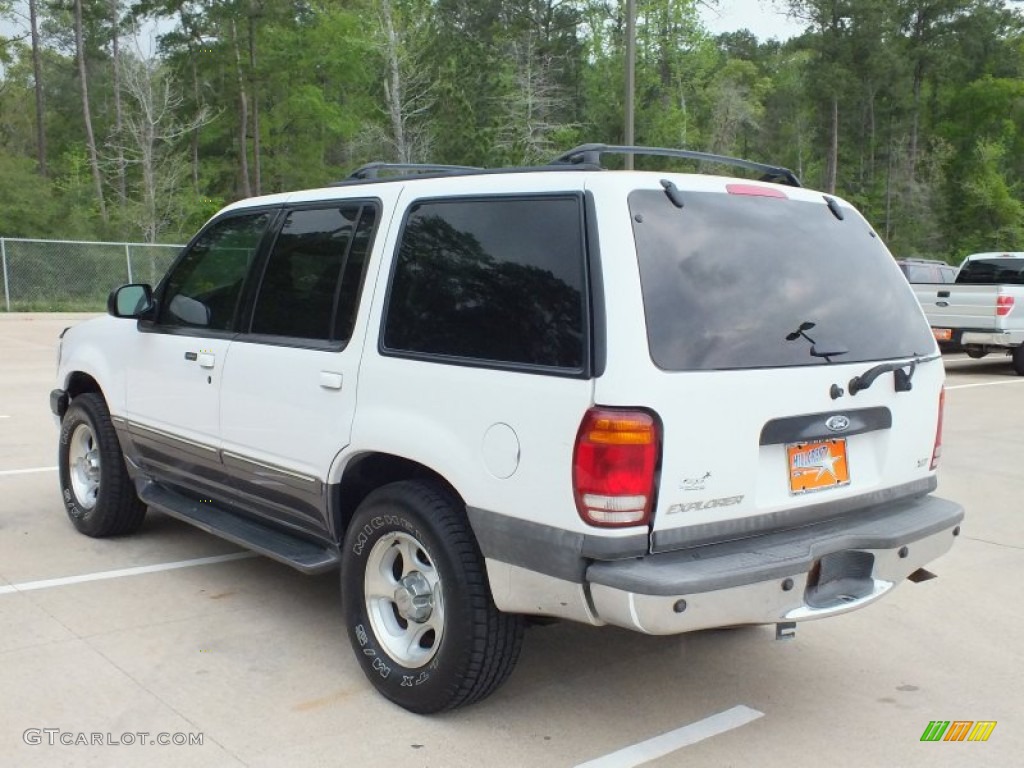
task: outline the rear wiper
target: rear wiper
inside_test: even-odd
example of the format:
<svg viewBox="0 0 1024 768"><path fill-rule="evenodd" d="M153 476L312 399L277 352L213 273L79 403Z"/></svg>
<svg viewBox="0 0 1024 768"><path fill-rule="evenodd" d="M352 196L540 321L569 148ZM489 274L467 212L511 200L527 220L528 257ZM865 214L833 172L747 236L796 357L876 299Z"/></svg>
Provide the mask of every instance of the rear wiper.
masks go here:
<svg viewBox="0 0 1024 768"><path fill-rule="evenodd" d="M916 357L908 362L886 363L875 366L850 380L848 386L848 391L851 396L855 395L859 392L868 389L880 375L890 372L894 372L894 386L896 392L903 392L912 390L911 381L918 363L923 361Z"/></svg>
<svg viewBox="0 0 1024 768"><path fill-rule="evenodd" d="M818 342L805 332L814 328L817 324L809 322L802 322L796 330L786 335L785 340L792 341L802 338L811 344L810 354L814 357L822 358L827 362L831 362L831 357L840 356L848 353L849 350L836 343L824 341L820 336Z"/></svg>

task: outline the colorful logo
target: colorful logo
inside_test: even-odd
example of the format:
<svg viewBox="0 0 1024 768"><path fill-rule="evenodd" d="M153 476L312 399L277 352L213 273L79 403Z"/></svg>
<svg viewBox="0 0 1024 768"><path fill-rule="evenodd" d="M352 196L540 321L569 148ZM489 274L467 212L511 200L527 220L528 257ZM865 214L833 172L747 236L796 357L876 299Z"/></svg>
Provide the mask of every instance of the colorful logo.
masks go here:
<svg viewBox="0 0 1024 768"><path fill-rule="evenodd" d="M919 741L987 741L995 728L997 721L930 721Z"/></svg>

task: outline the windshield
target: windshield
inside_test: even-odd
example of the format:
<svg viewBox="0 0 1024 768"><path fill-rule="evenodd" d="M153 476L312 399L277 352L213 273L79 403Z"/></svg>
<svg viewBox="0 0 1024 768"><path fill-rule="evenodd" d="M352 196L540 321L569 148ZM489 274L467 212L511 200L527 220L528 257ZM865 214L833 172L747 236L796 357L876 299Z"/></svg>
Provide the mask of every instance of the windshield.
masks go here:
<svg viewBox="0 0 1024 768"><path fill-rule="evenodd" d="M995 258L975 259L966 262L962 267L956 280L957 284L1024 284L1024 258L993 257Z"/></svg>
<svg viewBox="0 0 1024 768"><path fill-rule="evenodd" d="M911 289L894 266L893 259L860 216L847 208L841 221L823 204L754 196L682 191L684 207L678 209L661 190L636 190L629 198L641 276L650 353L656 365L665 370L738 369L888 360L931 352L935 343Z"/></svg>

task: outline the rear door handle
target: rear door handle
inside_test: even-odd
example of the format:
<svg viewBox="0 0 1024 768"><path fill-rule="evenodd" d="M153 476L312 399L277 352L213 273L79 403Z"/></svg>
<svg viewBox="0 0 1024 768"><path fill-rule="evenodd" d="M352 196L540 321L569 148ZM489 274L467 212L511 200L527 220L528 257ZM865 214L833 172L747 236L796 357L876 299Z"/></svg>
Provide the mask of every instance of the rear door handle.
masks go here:
<svg viewBox="0 0 1024 768"><path fill-rule="evenodd" d="M939 291L937 295L940 298L947 298L950 296L950 292L947 290L943 290L945 291Z"/></svg>
<svg viewBox="0 0 1024 768"><path fill-rule="evenodd" d="M208 352L200 352L198 355L198 363L201 368L213 368L215 365L215 354Z"/></svg>

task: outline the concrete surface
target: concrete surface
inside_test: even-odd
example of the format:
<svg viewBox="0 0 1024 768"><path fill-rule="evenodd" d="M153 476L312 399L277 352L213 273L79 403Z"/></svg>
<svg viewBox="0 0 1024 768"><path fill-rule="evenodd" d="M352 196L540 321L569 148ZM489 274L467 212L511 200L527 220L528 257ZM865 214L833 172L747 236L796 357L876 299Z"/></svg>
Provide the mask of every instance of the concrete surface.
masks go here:
<svg viewBox="0 0 1024 768"><path fill-rule="evenodd" d="M0 766L552 766L576 766L743 704L765 714L753 722L642 764L667 766L1011 766L1024 764L1024 624L1019 593L1024 580L1024 522L1021 499L1024 452L1024 379L1014 376L1005 358L950 358L940 494L961 502L969 513L954 551L932 566L941 578L902 586L881 603L853 614L800 625L794 641L775 642L773 627L704 632L673 638L650 638L615 629L559 624L529 629L520 664L506 686L478 706L430 719L409 714L378 697L356 666L340 619L338 585L333 574L310 579L263 557L12 593L3 586L236 552L235 547L154 512L138 535L120 540L92 540L77 534L64 517L55 470L57 432L46 402L54 370L57 333L83 316L0 314ZM930 720L995 720L999 723L986 743L921 743L919 739ZM25 744L24 731L49 728L124 741L122 734L148 733L141 744L67 745ZM203 745L149 745L159 733L203 733Z"/></svg>

